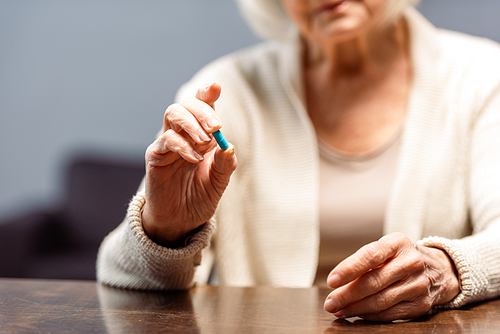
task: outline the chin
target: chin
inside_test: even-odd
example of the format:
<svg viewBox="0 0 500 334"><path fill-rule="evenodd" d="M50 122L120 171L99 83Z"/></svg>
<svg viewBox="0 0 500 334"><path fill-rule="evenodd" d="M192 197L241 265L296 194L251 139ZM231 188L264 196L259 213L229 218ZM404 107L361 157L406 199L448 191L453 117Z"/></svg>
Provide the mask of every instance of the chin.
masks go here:
<svg viewBox="0 0 500 334"><path fill-rule="evenodd" d="M322 39L327 39L333 41L343 42L354 38L359 35L364 31L368 29L368 24L365 22L363 23L358 20L350 18L345 18L335 22L332 22L323 30L321 34Z"/></svg>

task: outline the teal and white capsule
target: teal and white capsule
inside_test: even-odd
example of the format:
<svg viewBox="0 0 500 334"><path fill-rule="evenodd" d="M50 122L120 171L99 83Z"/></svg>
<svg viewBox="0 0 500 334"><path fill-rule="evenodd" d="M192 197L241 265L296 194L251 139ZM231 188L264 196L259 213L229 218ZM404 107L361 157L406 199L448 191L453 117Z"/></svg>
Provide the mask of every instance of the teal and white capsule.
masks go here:
<svg viewBox="0 0 500 334"><path fill-rule="evenodd" d="M218 130L212 133L217 142L219 146L222 150L224 150L228 149L229 146L227 142L220 131L221 130Z"/></svg>

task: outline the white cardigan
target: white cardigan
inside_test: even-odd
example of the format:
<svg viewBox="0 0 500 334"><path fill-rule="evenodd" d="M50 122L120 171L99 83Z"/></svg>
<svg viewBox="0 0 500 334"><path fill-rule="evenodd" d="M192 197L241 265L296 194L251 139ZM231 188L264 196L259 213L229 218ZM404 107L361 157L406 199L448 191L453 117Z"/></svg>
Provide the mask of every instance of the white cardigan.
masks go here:
<svg viewBox="0 0 500 334"><path fill-rule="evenodd" d="M215 107L223 122L222 132L235 146L239 164L221 201L215 216L183 249L168 249L153 243L144 233L140 220L140 211L145 201L142 187L132 201L125 221L103 241L98 255L97 270L98 281L114 286L135 289L187 289L195 282L206 283L214 262L219 284L241 286L264 285L296 287L310 287L314 281L318 258L319 236L318 192L319 182L317 139L312 125L305 111L300 62L300 43L296 41L284 44L265 43L222 58L208 65L179 91L178 100L193 95L197 88L207 82L216 81L222 85L222 94ZM413 80L405 123L398 169L387 207L384 233L400 231L414 241L446 250L456 265L461 281L461 293L446 307L458 307L467 303L497 296L500 292L500 68L500 46L491 41L435 28L414 9L410 9L405 15L409 23ZM216 220L218 229L212 235Z"/></svg>

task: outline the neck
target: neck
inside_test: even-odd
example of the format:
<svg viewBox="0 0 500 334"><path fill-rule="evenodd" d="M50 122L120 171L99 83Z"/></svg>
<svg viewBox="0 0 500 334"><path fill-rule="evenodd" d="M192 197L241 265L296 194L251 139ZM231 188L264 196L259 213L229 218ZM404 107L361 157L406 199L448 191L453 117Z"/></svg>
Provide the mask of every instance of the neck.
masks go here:
<svg viewBox="0 0 500 334"><path fill-rule="evenodd" d="M305 51L304 64L306 69L321 69L323 73L328 73L332 75L349 75L364 74L383 69L388 63L402 55L406 55L408 48L408 34L405 20L401 19L392 25L382 27L378 26L361 33L354 37L347 40L341 41L304 40L305 46Z"/></svg>

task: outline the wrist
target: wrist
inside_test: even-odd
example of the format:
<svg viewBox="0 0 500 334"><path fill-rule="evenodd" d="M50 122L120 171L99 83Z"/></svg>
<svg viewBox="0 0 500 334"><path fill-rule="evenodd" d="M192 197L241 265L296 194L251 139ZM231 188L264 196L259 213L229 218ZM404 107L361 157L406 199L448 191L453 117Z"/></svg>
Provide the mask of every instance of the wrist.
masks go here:
<svg viewBox="0 0 500 334"><path fill-rule="evenodd" d="M174 249L184 247L192 236L194 234L192 230L183 230L176 228L169 228L169 226L165 226L166 219L155 217L151 215L146 204L141 212L141 222L145 233L152 241L161 246Z"/></svg>
<svg viewBox="0 0 500 334"><path fill-rule="evenodd" d="M435 305L440 305L445 304L453 300L460 292L460 283L458 273L454 263L450 257L445 250L438 248L431 247L427 247L431 252L434 258L439 264L439 268L441 268L442 278L441 283L441 290L438 297L435 302Z"/></svg>

